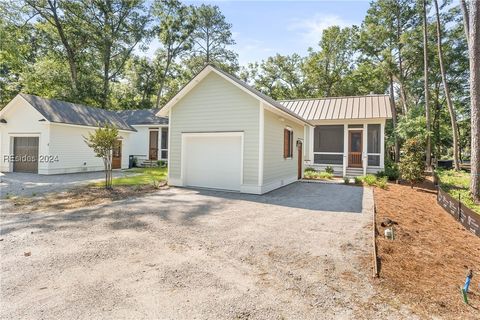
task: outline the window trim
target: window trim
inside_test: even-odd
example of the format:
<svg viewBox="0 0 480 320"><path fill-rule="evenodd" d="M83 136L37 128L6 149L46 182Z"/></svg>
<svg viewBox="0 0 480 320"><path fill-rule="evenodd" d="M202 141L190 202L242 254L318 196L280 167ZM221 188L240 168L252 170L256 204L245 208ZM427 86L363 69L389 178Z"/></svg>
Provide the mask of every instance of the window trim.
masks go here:
<svg viewBox="0 0 480 320"><path fill-rule="evenodd" d="M289 159L293 159L293 152L294 146L293 142L294 138L294 133L293 129L289 127L285 127L284 130L284 139L283 143L284 149L283 155L284 159L288 160Z"/></svg>

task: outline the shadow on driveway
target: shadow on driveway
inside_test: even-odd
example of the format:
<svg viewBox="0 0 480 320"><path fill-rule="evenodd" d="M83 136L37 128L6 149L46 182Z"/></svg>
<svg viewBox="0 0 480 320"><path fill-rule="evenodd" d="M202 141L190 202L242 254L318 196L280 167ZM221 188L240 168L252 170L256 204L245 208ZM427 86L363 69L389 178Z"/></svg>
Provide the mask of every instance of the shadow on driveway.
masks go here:
<svg viewBox="0 0 480 320"><path fill-rule="evenodd" d="M112 230L130 229L140 231L149 230L158 219L180 225L187 226L195 224L198 217L218 214L234 216L238 212L248 213L249 210L259 210L263 213L275 212L275 206L290 208L294 210L310 210L313 218L317 215L327 214L346 213L361 214L365 206L364 202L370 193L365 194L364 188L360 187L331 184L305 183L297 182L263 195L254 195L197 189L175 188L164 190L142 197L128 199L91 207L64 212L53 211L47 212L36 211L13 214L5 214L0 225L0 234L5 235L23 229L35 229L35 232L47 232L68 229L85 229L91 226L91 222L100 221L107 224Z"/></svg>
<svg viewBox="0 0 480 320"><path fill-rule="evenodd" d="M227 192L203 189L193 189L201 195L218 197L228 199L250 201L302 209L324 211L354 213L362 213L364 193L364 188L357 186L351 186L339 184L328 183L312 183L296 182L262 195L254 195L231 192Z"/></svg>

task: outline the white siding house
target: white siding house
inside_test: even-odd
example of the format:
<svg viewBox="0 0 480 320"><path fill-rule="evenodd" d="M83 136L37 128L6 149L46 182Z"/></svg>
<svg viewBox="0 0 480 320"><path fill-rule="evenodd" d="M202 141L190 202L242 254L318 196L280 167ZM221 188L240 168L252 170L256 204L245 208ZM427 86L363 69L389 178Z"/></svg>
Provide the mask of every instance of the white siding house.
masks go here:
<svg viewBox="0 0 480 320"><path fill-rule="evenodd" d="M169 116L169 126L171 151L169 157L169 184L174 186L201 187L262 194L302 178L305 165L320 170L325 170L327 166L333 167L337 176L358 176L381 171L384 165L384 130L386 120L392 117L389 96L380 95L302 100L276 101L252 88L242 81L209 64L198 74L169 102L158 112L158 116Z"/></svg>
<svg viewBox="0 0 480 320"><path fill-rule="evenodd" d="M66 103L55 100L50 100L24 94L19 94L0 111L0 171L5 172L27 172L43 174L55 174L103 170L103 163L85 143L84 138L95 129L98 123L108 122L116 126L119 130L121 150L117 168L128 168L128 158L129 152L127 142L135 130L119 118L114 116L115 113L104 110Z"/></svg>
<svg viewBox="0 0 480 320"><path fill-rule="evenodd" d="M308 123L273 100L213 66L207 66L164 107L156 115L169 117L170 142L169 169L169 185L181 186L203 187L261 194L295 181L301 176L303 163L298 161L297 141L301 144L304 138L304 127ZM285 130L292 132L292 136L288 136L291 154L285 155Z"/></svg>

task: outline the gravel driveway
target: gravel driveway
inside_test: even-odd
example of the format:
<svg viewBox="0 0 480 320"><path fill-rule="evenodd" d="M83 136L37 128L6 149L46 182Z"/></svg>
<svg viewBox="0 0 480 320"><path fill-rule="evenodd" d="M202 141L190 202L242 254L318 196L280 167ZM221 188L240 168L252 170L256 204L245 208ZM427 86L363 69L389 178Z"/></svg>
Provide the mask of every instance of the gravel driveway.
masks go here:
<svg viewBox="0 0 480 320"><path fill-rule="evenodd" d="M1 212L1 272L0 319L218 319L321 319L367 317L380 316L382 306L373 306L370 300L376 293L371 284L371 224L373 201L372 190L343 185L296 183L262 196L172 188L140 198L123 200L106 205L65 212L23 213Z"/></svg>
<svg viewBox="0 0 480 320"><path fill-rule="evenodd" d="M3 198L8 195L23 196L41 195L45 193L63 191L67 189L96 181L104 180L104 172L100 171L101 172L92 172L50 175L43 175L28 173L0 173L0 198ZM113 173L113 177L119 177L127 175L128 173L124 171L116 170Z"/></svg>

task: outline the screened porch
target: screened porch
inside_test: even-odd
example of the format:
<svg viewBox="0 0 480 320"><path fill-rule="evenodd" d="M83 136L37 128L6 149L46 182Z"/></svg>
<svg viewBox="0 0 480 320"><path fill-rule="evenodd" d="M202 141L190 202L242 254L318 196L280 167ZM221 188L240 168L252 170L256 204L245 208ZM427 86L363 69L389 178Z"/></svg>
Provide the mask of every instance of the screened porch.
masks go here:
<svg viewBox="0 0 480 320"><path fill-rule="evenodd" d="M364 175L368 173L375 173L384 169L384 123L350 123L348 124L331 124L319 125L310 128L310 141L312 141L313 146L310 150L309 160L305 161L307 166L311 166L319 170L323 170L328 166L333 167L335 175L340 176L349 176Z"/></svg>

